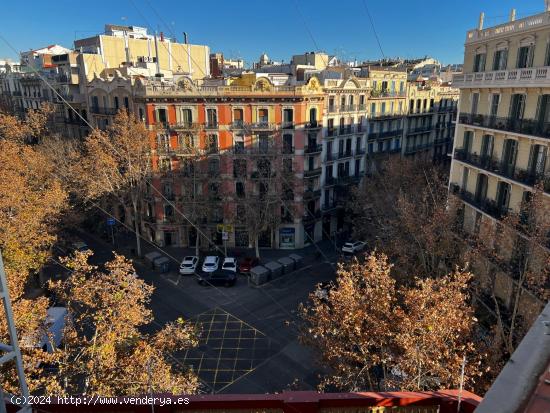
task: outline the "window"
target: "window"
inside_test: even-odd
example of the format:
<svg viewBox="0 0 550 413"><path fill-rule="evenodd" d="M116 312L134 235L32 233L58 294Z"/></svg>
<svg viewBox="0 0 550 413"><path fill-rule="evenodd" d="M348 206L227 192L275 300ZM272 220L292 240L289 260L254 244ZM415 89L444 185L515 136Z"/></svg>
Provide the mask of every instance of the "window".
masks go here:
<svg viewBox="0 0 550 413"><path fill-rule="evenodd" d="M262 134L258 136L258 141L259 151L262 153L267 153L269 148L269 137L266 135Z"/></svg>
<svg viewBox="0 0 550 413"><path fill-rule="evenodd" d="M525 105L526 96L523 94L513 94L511 101L509 117L515 120L522 120L524 115Z"/></svg>
<svg viewBox="0 0 550 413"><path fill-rule="evenodd" d="M240 198L244 198L245 196L245 186L243 182L236 182L235 187L236 196Z"/></svg>
<svg viewBox="0 0 550 413"><path fill-rule="evenodd" d="M268 110L266 109L259 109L258 114L258 121L261 123L268 123Z"/></svg>
<svg viewBox="0 0 550 413"><path fill-rule="evenodd" d="M310 123L312 127L316 127L317 125L317 111L315 108L311 108L309 111Z"/></svg>
<svg viewBox="0 0 550 413"><path fill-rule="evenodd" d="M485 69L486 53L479 53L475 55L474 60L473 72L481 72L485 71Z"/></svg>
<svg viewBox="0 0 550 413"><path fill-rule="evenodd" d="M529 171L532 176L540 177L544 174L545 170L545 166L547 155L547 147L542 145L536 144L538 145L532 145L530 150L529 167Z"/></svg>
<svg viewBox="0 0 550 413"><path fill-rule="evenodd" d="M293 170L293 160L290 158L284 158L283 161L283 171L286 172L292 172Z"/></svg>
<svg viewBox="0 0 550 413"><path fill-rule="evenodd" d="M495 117L496 117L498 113L498 109L500 101L500 95L498 94L493 94L491 99L491 103L490 116Z"/></svg>
<svg viewBox="0 0 550 413"><path fill-rule="evenodd" d="M144 111L143 108L140 107L139 110L139 118L141 121L145 121Z"/></svg>
<svg viewBox="0 0 550 413"><path fill-rule="evenodd" d="M376 114L376 103L371 103L371 107L370 112L371 112L371 116L375 116Z"/></svg>
<svg viewBox="0 0 550 413"><path fill-rule="evenodd" d="M490 160L492 158L494 143L494 137L491 135L484 135L482 139L481 154L481 158L482 162L486 160Z"/></svg>
<svg viewBox="0 0 550 413"><path fill-rule="evenodd" d="M129 99L128 97L124 97L124 106L128 111L129 107Z"/></svg>
<svg viewBox="0 0 550 413"><path fill-rule="evenodd" d="M472 96L472 101L471 114L477 114L478 110L479 100L479 93L473 93Z"/></svg>
<svg viewBox="0 0 550 413"><path fill-rule="evenodd" d="M206 144L207 148L206 148L208 152L213 153L217 153L218 151L218 136L214 134L209 134L211 135L208 135Z"/></svg>
<svg viewBox="0 0 550 413"><path fill-rule="evenodd" d="M508 212L511 190L510 184L501 181L498 185L497 194L497 206L500 214L504 214Z"/></svg>
<svg viewBox="0 0 550 413"><path fill-rule="evenodd" d="M234 136L234 152L237 153L244 153L245 151L244 135L237 134L235 135Z"/></svg>
<svg viewBox="0 0 550 413"><path fill-rule="evenodd" d="M247 161L244 159L235 159L233 162L233 174L235 178L241 178L246 177L247 173Z"/></svg>
<svg viewBox="0 0 550 413"><path fill-rule="evenodd" d="M173 209L172 205L168 204L166 205L164 205L164 216L167 217L173 217L174 213L174 209Z"/></svg>
<svg viewBox="0 0 550 413"><path fill-rule="evenodd" d="M334 119L328 119L327 124L327 135L330 137L334 135Z"/></svg>
<svg viewBox="0 0 550 413"><path fill-rule="evenodd" d="M476 186L475 199L476 202L480 203L485 201L486 197L488 184L488 180L487 175L483 174L478 174Z"/></svg>
<svg viewBox="0 0 550 413"><path fill-rule="evenodd" d="M292 134L284 134L283 137L283 153L285 154L289 154L293 153L293 138Z"/></svg>
<svg viewBox="0 0 550 413"><path fill-rule="evenodd" d="M508 54L508 50L506 49L500 49L502 50L497 50L494 55L493 65L492 70L496 71L497 70L506 70L507 66Z"/></svg>
<svg viewBox="0 0 550 413"><path fill-rule="evenodd" d="M543 129L546 123L550 122L550 95L546 94L539 97L536 121L540 129Z"/></svg>
<svg viewBox="0 0 550 413"><path fill-rule="evenodd" d="M207 109L207 127L209 127L213 128L217 127L217 113L216 109Z"/></svg>
<svg viewBox="0 0 550 413"><path fill-rule="evenodd" d="M293 121L293 110L291 109L283 109L283 123L286 125L291 125Z"/></svg>
<svg viewBox="0 0 550 413"><path fill-rule="evenodd" d="M522 46L518 49L517 68L527 68L533 66L534 50L534 45L525 45L527 46Z"/></svg>
<svg viewBox="0 0 550 413"><path fill-rule="evenodd" d="M118 96L115 96L114 99L114 108L117 112L119 108L119 100Z"/></svg>
<svg viewBox="0 0 550 413"><path fill-rule="evenodd" d="M182 122L185 126L189 126L191 125L193 121L192 110L190 109L182 109L181 113L182 115Z"/></svg>
<svg viewBox="0 0 550 413"><path fill-rule="evenodd" d="M463 149L468 153L472 152L471 151L472 144L473 138L473 132L471 131L465 131L463 141Z"/></svg>
<svg viewBox="0 0 550 413"><path fill-rule="evenodd" d="M186 134L184 135L179 135L178 138L180 146L184 148L185 149L190 149L194 148L194 138L192 135Z"/></svg>
<svg viewBox="0 0 550 413"><path fill-rule="evenodd" d="M508 174L512 174L514 171L516 162L518 145L516 140L512 139L506 139L504 142L502 156L502 167L504 173Z"/></svg>
<svg viewBox="0 0 550 413"><path fill-rule="evenodd" d="M209 159L208 162L208 173L212 176L218 176L220 172L220 163L219 159Z"/></svg>
<svg viewBox="0 0 550 413"><path fill-rule="evenodd" d="M161 124L166 125L167 123L167 113L166 109L162 108L158 108L157 111L157 122Z"/></svg>

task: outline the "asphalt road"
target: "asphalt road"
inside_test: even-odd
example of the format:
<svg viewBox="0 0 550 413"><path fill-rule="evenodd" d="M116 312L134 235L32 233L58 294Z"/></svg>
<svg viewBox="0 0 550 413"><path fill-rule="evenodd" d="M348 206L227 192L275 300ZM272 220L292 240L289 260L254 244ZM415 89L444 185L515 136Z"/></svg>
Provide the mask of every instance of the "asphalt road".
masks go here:
<svg viewBox="0 0 550 413"><path fill-rule="evenodd" d="M193 368L200 378L205 392L218 393L272 393L291 388L295 390L314 390L318 384L320 371L313 352L298 342L300 319L297 313L299 304L305 302L317 283L334 279L333 265L337 255L326 252L327 259L314 257L311 248L297 253L305 255L304 267L260 287L249 286L247 277L239 276L236 286L228 288L198 285L194 276L179 276L175 273L161 274L140 261L135 261L136 270L139 276L155 287L150 306L155 321L144 329L149 332L154 332L169 322L181 318L196 325L200 342L198 347L186 352L171 355L173 361ZM85 234L80 235L96 253L92 261L100 263L110 259L112 245Z"/></svg>

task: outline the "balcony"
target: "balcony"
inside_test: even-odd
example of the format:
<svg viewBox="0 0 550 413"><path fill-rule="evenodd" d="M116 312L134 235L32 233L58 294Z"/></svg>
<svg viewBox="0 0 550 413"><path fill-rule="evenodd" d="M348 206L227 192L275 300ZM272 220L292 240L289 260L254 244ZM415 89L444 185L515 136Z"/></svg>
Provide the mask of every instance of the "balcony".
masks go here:
<svg viewBox="0 0 550 413"><path fill-rule="evenodd" d="M186 122L178 122L171 125L170 124L170 129L175 130L198 131L200 128L200 123Z"/></svg>
<svg viewBox="0 0 550 413"><path fill-rule="evenodd" d="M366 154L366 149L359 148L354 151L354 156L361 156Z"/></svg>
<svg viewBox="0 0 550 413"><path fill-rule="evenodd" d="M341 204L336 201L332 201L330 202L326 202L321 205L321 211L324 213L328 213L333 211L342 206L341 205Z"/></svg>
<svg viewBox="0 0 550 413"><path fill-rule="evenodd" d="M370 132L368 135L368 139L371 140L376 139L380 139L397 136L401 137L403 134L403 129L399 129L397 130L390 131L376 132Z"/></svg>
<svg viewBox="0 0 550 413"><path fill-rule="evenodd" d="M336 178L335 186L348 186L354 182L354 177L350 175L346 175L348 176L340 176Z"/></svg>
<svg viewBox="0 0 550 413"><path fill-rule="evenodd" d="M339 136L350 135L354 133L354 129L352 125L347 125L345 126L340 126L338 130L338 134Z"/></svg>
<svg viewBox="0 0 550 413"><path fill-rule="evenodd" d="M462 124L475 126L527 135L550 139L550 123L531 119L517 119L500 117L477 114L473 114L461 113L459 117L459 122Z"/></svg>
<svg viewBox="0 0 550 413"><path fill-rule="evenodd" d="M336 178L332 176L326 176L325 178L324 185L322 186L326 187L330 187L336 185L337 178Z"/></svg>
<svg viewBox="0 0 550 413"><path fill-rule="evenodd" d="M219 126L218 122L207 122L204 124L204 128L208 130L216 130L220 127Z"/></svg>
<svg viewBox="0 0 550 413"><path fill-rule="evenodd" d="M329 105L328 110L329 113L335 113L337 111L336 106L332 105Z"/></svg>
<svg viewBox="0 0 550 413"><path fill-rule="evenodd" d="M410 130L406 133L410 135L432 131L433 127L432 125L421 125L423 126L418 126L414 128L408 129Z"/></svg>
<svg viewBox="0 0 550 413"><path fill-rule="evenodd" d="M98 107L94 107L92 106L90 110L92 114L98 115L111 116L115 115L118 111L118 109L114 108Z"/></svg>
<svg viewBox="0 0 550 413"><path fill-rule="evenodd" d="M331 152L327 152L325 155L324 160L326 162L331 162L337 160L338 157L337 154L335 154Z"/></svg>
<svg viewBox="0 0 550 413"><path fill-rule="evenodd" d="M305 212L303 218L302 216L302 221L305 223L310 223L315 221L321 218L322 215L320 210L315 210L317 211L309 211Z"/></svg>
<svg viewBox="0 0 550 413"><path fill-rule="evenodd" d="M351 150L347 150L347 151L338 152L336 155L338 160L349 158L350 158L353 156L353 152Z"/></svg>
<svg viewBox="0 0 550 413"><path fill-rule="evenodd" d="M402 98L406 97L406 93L405 91L401 91L379 90L372 90L370 94L371 99L372 98Z"/></svg>
<svg viewBox="0 0 550 413"><path fill-rule="evenodd" d="M287 155L294 154L295 153L295 149L293 146L287 145L283 145L282 149L282 153L283 155Z"/></svg>
<svg viewBox="0 0 550 413"><path fill-rule="evenodd" d="M543 174L529 171L516 167L513 165L506 165L496 158L487 156L481 156L475 153L471 153L461 148L457 148L454 155L454 159L473 166L490 172L500 176L528 186L533 186L538 182L544 182L545 190L546 193L547 182L550 182L549 178Z"/></svg>
<svg viewBox="0 0 550 413"><path fill-rule="evenodd" d="M372 120L384 120L392 118L400 118L405 116L405 113L401 111L402 112L396 111L398 112L381 112L371 113L368 117Z"/></svg>
<svg viewBox="0 0 550 413"><path fill-rule="evenodd" d="M303 199L306 200L316 199L321 197L321 190L317 190L307 189L304 192Z"/></svg>
<svg viewBox="0 0 550 413"><path fill-rule="evenodd" d="M410 116L414 116L431 115L436 112L436 108L434 107L430 107L432 108L428 108L417 110L410 111L408 115Z"/></svg>
<svg viewBox="0 0 550 413"><path fill-rule="evenodd" d="M304 148L304 153L307 154L314 154L321 153L322 151L322 144L316 144L314 145L309 145Z"/></svg>
<svg viewBox="0 0 550 413"><path fill-rule="evenodd" d="M275 129L276 128L276 124L267 122L265 121L260 121L262 122L257 122L248 124L248 125L251 130L260 131L271 131Z"/></svg>
<svg viewBox="0 0 550 413"><path fill-rule="evenodd" d="M508 37L512 35L541 28L548 24L550 19L549 14L545 12L543 13L516 20L482 30L474 29L467 32L466 44L501 37Z"/></svg>
<svg viewBox="0 0 550 413"><path fill-rule="evenodd" d="M466 203L484 212L490 216L496 219L501 219L508 214L511 210L505 207L499 206L495 200L485 197L477 196L470 192L461 189L459 185L451 183L450 188L450 192L458 197Z"/></svg>
<svg viewBox="0 0 550 413"><path fill-rule="evenodd" d="M317 121L310 121L305 124L305 129L311 130L312 129L319 129L322 127L322 123Z"/></svg>
<svg viewBox="0 0 550 413"><path fill-rule="evenodd" d="M161 146L157 146L156 151L158 155L171 156L175 155L176 153L176 148L173 148L168 145L165 145Z"/></svg>
<svg viewBox="0 0 550 413"><path fill-rule="evenodd" d="M319 168L316 168L304 171L304 178L311 178L315 177L320 176L322 172L322 168L321 167L317 167Z"/></svg>
<svg viewBox="0 0 550 413"><path fill-rule="evenodd" d="M453 76L453 87L464 88L479 88L502 87L548 87L550 84L550 67L539 67L537 68L531 68L515 69L496 71L462 74Z"/></svg>
<svg viewBox="0 0 550 413"><path fill-rule="evenodd" d="M295 127L294 122L292 121L283 121L281 126L283 130L284 129L294 129Z"/></svg>
<svg viewBox="0 0 550 413"><path fill-rule="evenodd" d="M433 143L424 143L426 144L422 144L405 148L405 154L410 154L425 150L430 149L433 147Z"/></svg>

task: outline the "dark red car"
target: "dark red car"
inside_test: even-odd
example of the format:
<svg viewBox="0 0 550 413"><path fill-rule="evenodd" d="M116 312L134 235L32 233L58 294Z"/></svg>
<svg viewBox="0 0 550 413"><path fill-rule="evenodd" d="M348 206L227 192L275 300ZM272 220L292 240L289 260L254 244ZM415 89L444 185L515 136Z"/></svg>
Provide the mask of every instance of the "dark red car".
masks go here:
<svg viewBox="0 0 550 413"><path fill-rule="evenodd" d="M256 266L260 264L260 262L258 258L254 257L244 257L239 263L239 272L242 274L249 274L251 269Z"/></svg>

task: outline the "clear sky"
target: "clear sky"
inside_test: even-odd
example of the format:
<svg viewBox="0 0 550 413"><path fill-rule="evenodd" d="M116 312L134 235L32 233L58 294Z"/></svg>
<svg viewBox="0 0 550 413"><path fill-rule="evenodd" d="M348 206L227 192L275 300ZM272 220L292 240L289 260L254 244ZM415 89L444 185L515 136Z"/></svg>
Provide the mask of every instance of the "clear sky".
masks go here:
<svg viewBox="0 0 550 413"><path fill-rule="evenodd" d="M36 0L2 0L0 19L0 33L18 52L55 43L71 48L74 40L102 32L105 23L137 25L168 34L172 31L181 42L183 30L189 33L191 43L209 45L212 51L221 51L228 57L242 57L248 62L257 60L264 50L272 59L289 61L291 55L320 49L347 59L374 59L382 57L365 8L366 3L374 22L385 56L416 57L428 55L447 63L461 63L463 59L463 46L466 30L476 27L480 11L484 11L486 26L495 25L506 21L512 8L516 8L518 18L544 11L544 0L349 0L345 1L311 0L197 0L96 0L92 2L61 0L50 1ZM0 39L0 57L16 57L15 53Z"/></svg>

